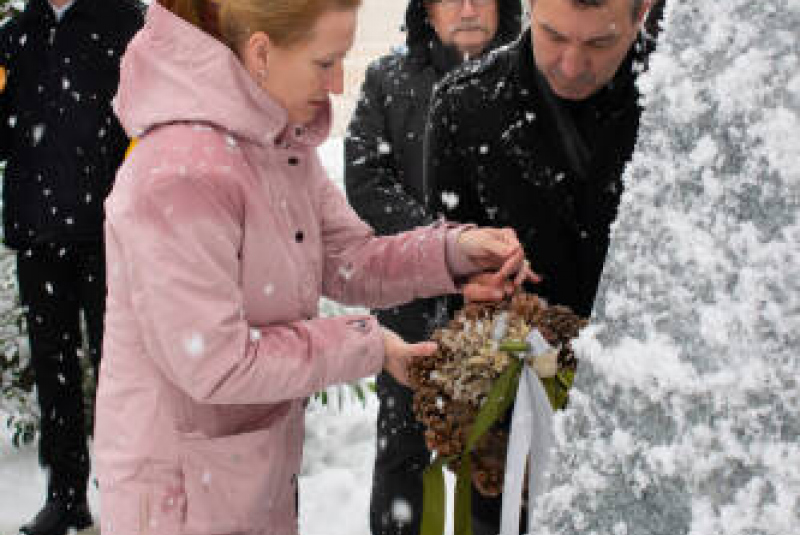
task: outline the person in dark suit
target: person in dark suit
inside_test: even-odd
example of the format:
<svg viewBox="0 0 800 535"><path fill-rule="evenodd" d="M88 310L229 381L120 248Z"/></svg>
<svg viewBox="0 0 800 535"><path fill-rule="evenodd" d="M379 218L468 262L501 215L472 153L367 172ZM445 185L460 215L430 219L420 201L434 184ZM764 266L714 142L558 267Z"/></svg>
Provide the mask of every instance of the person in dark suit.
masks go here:
<svg viewBox="0 0 800 535"><path fill-rule="evenodd" d="M134 0L29 0L24 9L0 29L0 64L7 74L7 83L0 96L0 159L6 162L3 183L3 243L17 252L17 273L21 301L24 307L41 418L39 441L40 462L48 474L45 508L20 530L27 535L63 535L69 528L82 529L93 524L86 497L90 466L87 442L82 369L79 362L84 347L96 371L99 364L106 288L103 243L103 205L128 142L110 107L117 88L121 57L130 39L143 24L143 7ZM81 314L85 321L85 331L81 327Z"/></svg>
<svg viewBox="0 0 800 535"><path fill-rule="evenodd" d="M643 29L651 0L528 0L530 26L513 45L482 58L478 64L456 70L443 80L433 96L426 134L426 180L433 212L454 221L513 228L517 233L533 269L543 280L528 288L553 304L566 305L582 316L590 316L609 242L609 233L623 189L623 171L634 150L641 111L636 81L654 47L654 37ZM495 535L499 526L500 499L473 492L474 535Z"/></svg>
<svg viewBox="0 0 800 535"><path fill-rule="evenodd" d="M431 93L435 84L466 59L475 59L516 39L521 31L521 5L519 0L410 0L405 17L406 45L374 61L368 68L361 95L345 140L345 184L349 201L362 218L380 234L391 234L431 222L432 218L425 206L425 190L423 178L423 140ZM389 374L381 373L377 379L377 393L380 403L377 426L377 447L370 507L370 526L373 535L418 535L422 500L422 473L429 463L431 455L425 444L422 426L415 420L412 409L413 392L394 380ZM432 298L377 312L381 322L409 341L427 340L445 309Z"/></svg>

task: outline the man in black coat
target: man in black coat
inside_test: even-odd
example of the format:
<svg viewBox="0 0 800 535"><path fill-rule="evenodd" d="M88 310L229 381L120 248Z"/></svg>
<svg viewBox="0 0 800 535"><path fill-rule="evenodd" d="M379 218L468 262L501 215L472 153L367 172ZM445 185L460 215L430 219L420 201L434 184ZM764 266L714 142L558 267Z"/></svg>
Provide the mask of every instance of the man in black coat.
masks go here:
<svg viewBox="0 0 800 535"><path fill-rule="evenodd" d="M406 11L406 47L373 62L368 69L362 92L345 140L345 182L349 200L357 212L381 234L391 234L429 223L433 220L425 207L423 175L423 137L430 96L434 84L466 58L478 57L486 51L510 42L519 35L521 11L520 0L411 0ZM377 429L377 447L370 511L372 535L418 534L422 499L422 471L429 465L430 453L425 445L422 427L413 417L411 391L383 372L377 378L377 391L380 402ZM428 339L437 317L436 300L420 300L408 305L378 312L381 323L413 342ZM445 312L444 306L439 306L439 316Z"/></svg>
<svg viewBox="0 0 800 535"><path fill-rule="evenodd" d="M623 189L622 174L635 145L641 110L635 80L644 67L654 40L640 30L651 0L529 0L530 27L514 45L484 57L477 66L455 71L440 84L433 98L426 137L427 150L426 175L434 211L450 220L515 229L535 272L544 279L531 289L553 304L565 305L584 316L590 316L609 242L609 233ZM496 533L499 522L499 500L472 494L475 534Z"/></svg>
<svg viewBox="0 0 800 535"><path fill-rule="evenodd" d="M103 243L103 205L128 142L110 107L118 85L120 59L130 39L143 23L143 8L133 0L29 0L24 10L0 30L0 64L7 74L7 83L0 95L0 159L6 161L3 186L3 243L17 252L17 272L21 302L25 307L33 370L41 413L40 460L49 475L45 507L21 532L31 535L63 535L69 528L83 529L93 523L85 496L90 469L83 404L83 379L79 359L84 346L96 371L100 358L105 295L105 277ZM83 340L80 317L83 311L87 337Z"/></svg>

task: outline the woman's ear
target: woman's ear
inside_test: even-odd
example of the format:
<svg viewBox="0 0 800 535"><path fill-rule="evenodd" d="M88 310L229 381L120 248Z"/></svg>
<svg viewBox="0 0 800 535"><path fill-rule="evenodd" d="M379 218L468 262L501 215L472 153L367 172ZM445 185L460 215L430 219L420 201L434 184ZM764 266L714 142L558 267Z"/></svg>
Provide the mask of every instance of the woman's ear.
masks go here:
<svg viewBox="0 0 800 535"><path fill-rule="evenodd" d="M273 45L268 35L264 32L254 32L247 40L244 44L241 51L241 59L247 71L260 83L267 79L268 72L269 56Z"/></svg>

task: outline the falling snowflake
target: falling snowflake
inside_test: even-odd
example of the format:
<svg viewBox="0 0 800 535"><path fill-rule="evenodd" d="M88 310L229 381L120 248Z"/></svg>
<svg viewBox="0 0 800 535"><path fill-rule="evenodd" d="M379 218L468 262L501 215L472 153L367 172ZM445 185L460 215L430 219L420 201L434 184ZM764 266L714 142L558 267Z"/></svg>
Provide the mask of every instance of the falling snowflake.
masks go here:
<svg viewBox="0 0 800 535"><path fill-rule="evenodd" d="M443 204L448 208L446 209L453 210L457 206L459 202L459 198L457 194L453 192L444 191L441 195L441 200Z"/></svg>
<svg viewBox="0 0 800 535"><path fill-rule="evenodd" d="M269 283L264 286L264 287L263 291L265 295L270 296L274 293L274 284L270 283Z"/></svg>
<svg viewBox="0 0 800 535"><path fill-rule="evenodd" d="M406 524L410 522L412 518L412 509L410 505L407 501L400 499L395 499L392 504L392 509L391 511L393 520L400 524Z"/></svg>
<svg viewBox="0 0 800 535"><path fill-rule="evenodd" d="M184 347L188 355L192 357L199 357L203 354L205 349L205 345L204 340L201 334L196 332L190 334L184 341Z"/></svg>
<svg viewBox="0 0 800 535"><path fill-rule="evenodd" d="M352 264L348 264L348 265L340 267L339 271L339 275L345 280L350 280L354 273L355 269Z"/></svg>

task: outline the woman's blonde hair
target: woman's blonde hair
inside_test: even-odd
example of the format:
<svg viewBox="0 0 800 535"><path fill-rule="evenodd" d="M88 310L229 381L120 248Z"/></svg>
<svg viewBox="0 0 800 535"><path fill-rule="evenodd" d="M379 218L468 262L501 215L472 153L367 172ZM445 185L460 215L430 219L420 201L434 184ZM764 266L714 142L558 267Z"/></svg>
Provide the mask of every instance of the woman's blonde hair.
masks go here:
<svg viewBox="0 0 800 535"><path fill-rule="evenodd" d="M157 0L160 4L176 15L193 24L218 39L235 51L254 33L260 31L264 31L277 46L287 47L303 40L309 35L319 16L328 11L354 9L360 6L362 0Z"/></svg>

